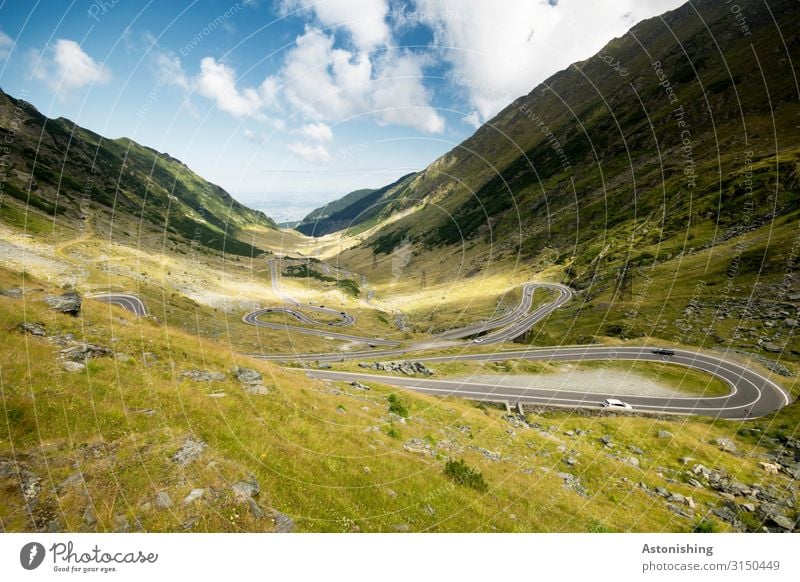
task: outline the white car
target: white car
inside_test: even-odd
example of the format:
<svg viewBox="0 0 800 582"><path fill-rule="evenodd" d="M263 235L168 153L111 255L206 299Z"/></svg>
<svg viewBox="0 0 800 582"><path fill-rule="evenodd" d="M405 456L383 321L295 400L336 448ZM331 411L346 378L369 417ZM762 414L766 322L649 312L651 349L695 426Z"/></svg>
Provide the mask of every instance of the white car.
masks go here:
<svg viewBox="0 0 800 582"><path fill-rule="evenodd" d="M604 400L602 404L603 407L608 408L619 409L632 410L633 408L630 404L614 398L610 398Z"/></svg>
<svg viewBox="0 0 800 582"><path fill-rule="evenodd" d="M473 343L477 343L476 344L484 342L482 338L477 338L473 340Z"/></svg>

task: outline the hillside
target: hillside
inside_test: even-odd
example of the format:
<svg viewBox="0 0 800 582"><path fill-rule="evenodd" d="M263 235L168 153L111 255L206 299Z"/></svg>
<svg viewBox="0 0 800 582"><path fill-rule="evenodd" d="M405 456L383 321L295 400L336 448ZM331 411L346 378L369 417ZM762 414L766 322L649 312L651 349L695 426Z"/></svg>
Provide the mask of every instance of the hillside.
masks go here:
<svg viewBox="0 0 800 582"><path fill-rule="evenodd" d="M304 234L317 237L348 228L353 232L362 231L414 203L409 197L416 174L411 172L392 183L379 189L367 189L357 190L308 214L295 229Z"/></svg>
<svg viewBox="0 0 800 582"><path fill-rule="evenodd" d="M8 147L3 156L4 198L0 213L0 220L15 226L24 226L27 211L47 221L80 232L91 230L99 237L141 244L151 238L161 244L190 243L233 254L248 256L262 252L245 241L242 230L255 225L273 229L276 225L263 213L251 210L238 203L223 189L204 180L179 161L125 138L110 140L78 126L67 119L48 119L26 102L17 100L0 90L0 136Z"/></svg>
<svg viewBox="0 0 800 582"><path fill-rule="evenodd" d="M360 246L344 252L337 260L378 280L391 275L379 265L410 240L415 255L404 273L409 291L428 286L437 297L459 279L492 270L531 275L545 272L581 292L581 299L534 342L593 341L596 336L681 338L689 343L739 341L749 349L768 342L788 356L800 348L793 333L781 333L783 313L794 313L799 282L793 272L796 227L800 212L798 165L800 161L800 93L794 68L800 60L800 4L781 0L769 8L757 2L741 2L749 28L746 35L736 24L726 4L702 0L641 23L593 57L561 71L507 107L469 139L422 171L408 188L421 203L417 210L383 224ZM745 330L736 330L736 319L749 302L756 321L741 322ZM430 325L429 313L413 313L420 325ZM720 332L709 333L706 326L723 319ZM763 318L776 330L758 333ZM687 320L684 309L691 309L697 322ZM453 253L463 254L461 261L452 262Z"/></svg>

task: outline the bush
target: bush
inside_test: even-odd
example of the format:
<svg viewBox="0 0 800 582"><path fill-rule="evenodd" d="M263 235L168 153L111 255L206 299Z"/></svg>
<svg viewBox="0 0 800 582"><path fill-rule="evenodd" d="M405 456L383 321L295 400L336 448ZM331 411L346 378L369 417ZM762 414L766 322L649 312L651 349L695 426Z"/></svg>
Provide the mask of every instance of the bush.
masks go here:
<svg viewBox="0 0 800 582"><path fill-rule="evenodd" d="M717 529L716 524L712 521L707 519L703 519L698 521L693 528L693 533L716 533Z"/></svg>
<svg viewBox="0 0 800 582"><path fill-rule="evenodd" d="M455 482L456 484L472 488L480 492L487 492L488 486L480 472L468 466L463 459L458 461L452 460L448 460L445 466L444 474Z"/></svg>
<svg viewBox="0 0 800 582"><path fill-rule="evenodd" d="M407 407L398 396L394 394L390 394L388 398L389 404L389 412L396 414L404 418L408 418L409 412Z"/></svg>

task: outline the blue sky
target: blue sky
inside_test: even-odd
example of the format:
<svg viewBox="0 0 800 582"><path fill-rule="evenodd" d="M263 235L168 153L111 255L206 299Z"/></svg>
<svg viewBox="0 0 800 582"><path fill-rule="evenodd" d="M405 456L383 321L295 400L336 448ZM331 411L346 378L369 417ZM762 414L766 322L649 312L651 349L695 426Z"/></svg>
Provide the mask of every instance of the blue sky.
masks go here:
<svg viewBox="0 0 800 582"><path fill-rule="evenodd" d="M110 138L125 136L182 160L203 177L222 186L246 205L262 209L279 220L300 218L312 209L357 188L381 186L412 170L420 170L463 140L506 105L570 63L588 57L640 20L679 6L680 0L280 0L165 2L122 0L15 0L0 2L0 87L9 94L26 99L49 117L63 116Z"/></svg>

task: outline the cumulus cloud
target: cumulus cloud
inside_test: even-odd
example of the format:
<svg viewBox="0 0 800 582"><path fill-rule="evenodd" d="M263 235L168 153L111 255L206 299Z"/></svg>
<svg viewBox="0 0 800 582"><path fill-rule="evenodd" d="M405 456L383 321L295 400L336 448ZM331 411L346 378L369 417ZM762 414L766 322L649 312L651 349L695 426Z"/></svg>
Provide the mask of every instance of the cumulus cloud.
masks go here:
<svg viewBox="0 0 800 582"><path fill-rule="evenodd" d="M191 89L191 81L184 71L179 57L178 56L159 51L154 56L154 64L157 72L157 76L160 83L174 85L186 90Z"/></svg>
<svg viewBox="0 0 800 582"><path fill-rule="evenodd" d="M391 37L390 30L386 20L389 9L388 0L311 0L310 2L298 0L282 0L280 12L285 15L299 10L304 9L315 15L320 25L325 28L330 27L347 31L354 45L360 50L368 51L387 43Z"/></svg>
<svg viewBox="0 0 800 582"><path fill-rule="evenodd" d="M422 83L424 77L421 59L412 53L399 54L393 53L381 63L372 98L372 104L377 120L383 124L394 124L412 127L428 133L441 133L445 126L444 119L429 104L432 97Z"/></svg>
<svg viewBox="0 0 800 582"><path fill-rule="evenodd" d="M318 143L314 144L298 142L288 144L288 149L297 156L306 161L312 163L330 163L333 158L325 146Z"/></svg>
<svg viewBox="0 0 800 582"><path fill-rule="evenodd" d="M310 119L336 121L363 114L371 114L381 123L407 126L434 133L442 132L445 120L431 107L431 97L424 86L423 60L411 53L386 52L371 58L365 53L356 53L334 47L334 37L316 29L310 29L297 39L295 47L288 52L284 69L285 97L289 104Z"/></svg>
<svg viewBox="0 0 800 582"><path fill-rule="evenodd" d="M212 100L218 108L237 117L261 117L260 111L266 103L264 97L269 95L268 91L263 93L257 88L248 87L241 89L237 88L235 71L224 64L216 61L213 57L204 57L201 62L201 70L197 82L197 89L200 94Z"/></svg>
<svg viewBox="0 0 800 582"><path fill-rule="evenodd" d="M321 142L329 141L333 140L333 133L330 127L324 123L313 123L311 124L307 124L300 128L299 133L310 140Z"/></svg>
<svg viewBox="0 0 800 582"><path fill-rule="evenodd" d="M263 133L254 131L246 127L243 132L244 138L248 140L258 144L264 144L267 140L267 136Z"/></svg>
<svg viewBox="0 0 800 582"><path fill-rule="evenodd" d="M73 91L94 83L101 84L106 83L112 78L109 70L101 63L95 61L74 41L66 39L58 39L45 54L35 54L34 77L44 82L53 90L58 92L59 96L64 97Z"/></svg>
<svg viewBox="0 0 800 582"><path fill-rule="evenodd" d="M612 38L621 35L637 22L681 5L685 0L607 0L603 2L587 2L583 0L560 0L556 2L521 2L513 0L416 0L416 12L400 14L397 20L405 26L420 24L433 30L436 44L441 47L440 56L452 66L451 80L457 90L465 95L474 112L467 116L467 122L485 121L518 96L526 94L554 72L594 54Z"/></svg>

